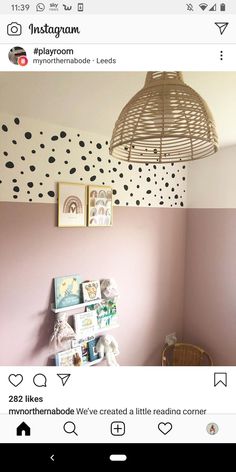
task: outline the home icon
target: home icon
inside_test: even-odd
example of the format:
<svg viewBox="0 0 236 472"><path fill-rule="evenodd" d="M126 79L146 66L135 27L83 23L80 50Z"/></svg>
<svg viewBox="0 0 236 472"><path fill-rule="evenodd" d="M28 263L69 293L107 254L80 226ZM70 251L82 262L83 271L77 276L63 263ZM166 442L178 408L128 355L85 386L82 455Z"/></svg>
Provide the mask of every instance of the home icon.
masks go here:
<svg viewBox="0 0 236 472"><path fill-rule="evenodd" d="M16 432L17 436L23 436L21 435L30 436L31 431L29 426L24 422L23 422L17 427Z"/></svg>

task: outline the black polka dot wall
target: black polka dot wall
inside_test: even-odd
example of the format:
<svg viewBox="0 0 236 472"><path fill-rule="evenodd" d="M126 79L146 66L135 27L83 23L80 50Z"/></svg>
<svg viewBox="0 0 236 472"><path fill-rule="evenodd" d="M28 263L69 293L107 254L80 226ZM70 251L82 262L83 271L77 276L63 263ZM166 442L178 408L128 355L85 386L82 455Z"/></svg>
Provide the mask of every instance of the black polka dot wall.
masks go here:
<svg viewBox="0 0 236 472"><path fill-rule="evenodd" d="M113 193L113 202L114 206L161 207L169 207L180 208L184 207L186 191L186 166L181 164L174 164L158 165L129 163L112 158L109 154L109 140L78 130L68 129L47 125L39 128L37 121L32 121L23 117L17 116L10 118L4 117L0 125L0 178L1 182L0 191L0 199L15 201L57 203L57 181L77 182L86 185L94 185L111 186Z"/></svg>

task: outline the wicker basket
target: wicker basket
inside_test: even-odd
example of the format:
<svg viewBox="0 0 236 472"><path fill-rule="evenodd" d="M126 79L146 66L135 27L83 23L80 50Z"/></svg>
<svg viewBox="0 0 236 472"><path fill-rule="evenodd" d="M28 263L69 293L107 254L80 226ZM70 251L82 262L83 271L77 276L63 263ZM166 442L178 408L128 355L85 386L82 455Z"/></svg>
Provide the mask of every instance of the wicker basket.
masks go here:
<svg viewBox="0 0 236 472"><path fill-rule="evenodd" d="M174 344L166 346L163 351L162 356L162 366L212 366L213 362L211 357L206 351L199 347L191 344L179 343Z"/></svg>

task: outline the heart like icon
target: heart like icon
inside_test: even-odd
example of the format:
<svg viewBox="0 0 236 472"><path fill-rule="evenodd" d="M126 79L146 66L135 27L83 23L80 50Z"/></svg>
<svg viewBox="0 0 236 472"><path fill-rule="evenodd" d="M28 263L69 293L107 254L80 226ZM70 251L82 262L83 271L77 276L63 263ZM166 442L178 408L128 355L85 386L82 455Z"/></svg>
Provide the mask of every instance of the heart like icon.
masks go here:
<svg viewBox="0 0 236 472"><path fill-rule="evenodd" d="M163 423L165 422L160 422L158 425L158 429L165 435L167 435L172 429L172 424L169 422Z"/></svg>
<svg viewBox="0 0 236 472"><path fill-rule="evenodd" d="M10 375L9 375L8 379L11 384L16 387L20 385L23 381L23 376L20 374L12 374Z"/></svg>

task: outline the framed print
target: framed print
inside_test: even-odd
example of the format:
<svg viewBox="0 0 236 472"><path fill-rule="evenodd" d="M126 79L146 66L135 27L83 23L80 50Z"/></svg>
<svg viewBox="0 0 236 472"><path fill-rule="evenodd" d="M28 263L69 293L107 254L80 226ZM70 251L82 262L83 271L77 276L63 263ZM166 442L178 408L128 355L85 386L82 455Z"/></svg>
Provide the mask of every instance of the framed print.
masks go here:
<svg viewBox="0 0 236 472"><path fill-rule="evenodd" d="M72 306L81 303L81 284L82 280L79 275L73 275L69 276L59 277L54 278L55 302L55 309L62 308Z"/></svg>
<svg viewBox="0 0 236 472"><path fill-rule="evenodd" d="M87 302L92 301L97 299L101 299L101 292L100 285L100 281L96 280L98 281L83 282L82 284L83 298L83 302Z"/></svg>
<svg viewBox="0 0 236 472"><path fill-rule="evenodd" d="M111 187L101 186L88 186L88 226L112 226L112 191Z"/></svg>
<svg viewBox="0 0 236 472"><path fill-rule="evenodd" d="M58 227L79 227L86 226L86 189L85 185L74 183L59 182L58 185Z"/></svg>

